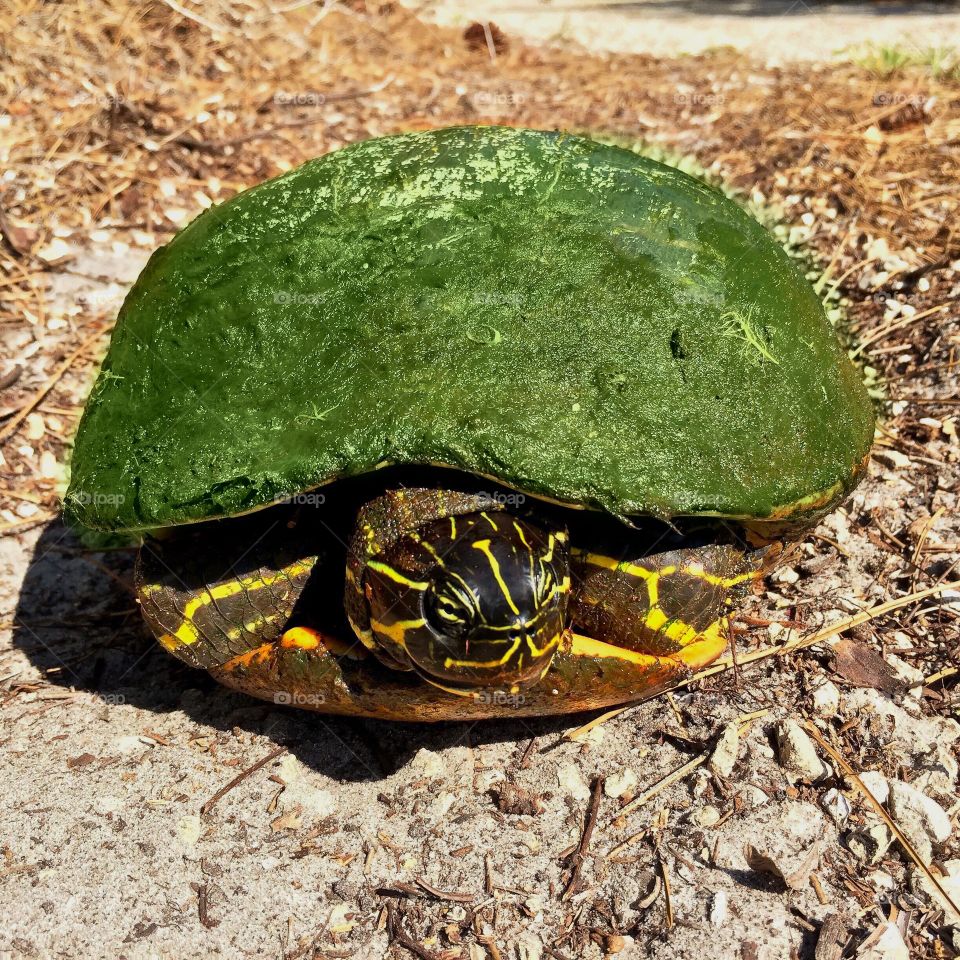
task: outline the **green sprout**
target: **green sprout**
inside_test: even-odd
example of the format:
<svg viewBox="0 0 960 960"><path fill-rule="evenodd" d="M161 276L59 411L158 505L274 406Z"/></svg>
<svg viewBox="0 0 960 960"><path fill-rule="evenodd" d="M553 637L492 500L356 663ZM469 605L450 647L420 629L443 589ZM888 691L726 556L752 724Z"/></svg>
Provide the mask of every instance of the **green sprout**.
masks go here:
<svg viewBox="0 0 960 960"><path fill-rule="evenodd" d="M721 333L726 336L732 336L742 340L764 359L778 365L779 361L775 358L768 347L766 331L764 325L756 319L756 308L752 305L742 311L736 310L729 311L721 316Z"/></svg>

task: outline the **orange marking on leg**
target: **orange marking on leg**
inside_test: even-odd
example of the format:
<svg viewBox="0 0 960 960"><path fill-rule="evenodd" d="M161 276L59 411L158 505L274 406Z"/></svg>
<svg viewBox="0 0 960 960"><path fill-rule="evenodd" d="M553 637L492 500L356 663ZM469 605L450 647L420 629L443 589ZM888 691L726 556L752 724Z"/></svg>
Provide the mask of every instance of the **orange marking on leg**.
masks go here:
<svg viewBox="0 0 960 960"><path fill-rule="evenodd" d="M320 632L307 627L295 627L287 630L283 635L280 641L280 646L284 648L295 648L308 651L321 650L329 652L336 656L348 656L353 659L363 659L366 655L366 651L355 643L347 643L329 634Z"/></svg>
<svg viewBox="0 0 960 960"><path fill-rule="evenodd" d="M231 671L235 669L249 667L261 664L272 655L275 649L275 644L270 642L250 650L231 659L224 663L220 669Z"/></svg>

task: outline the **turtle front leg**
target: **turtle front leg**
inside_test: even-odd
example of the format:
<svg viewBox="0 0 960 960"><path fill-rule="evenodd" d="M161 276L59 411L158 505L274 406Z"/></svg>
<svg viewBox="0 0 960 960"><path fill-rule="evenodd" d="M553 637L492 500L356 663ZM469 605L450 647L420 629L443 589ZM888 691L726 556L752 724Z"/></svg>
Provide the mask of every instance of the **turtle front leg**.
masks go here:
<svg viewBox="0 0 960 960"><path fill-rule="evenodd" d="M211 669L280 639L318 561L316 537L296 524L294 515L284 523L255 516L225 523L201 524L177 536L146 540L138 555L135 571L135 592L146 621L158 642L169 652L194 667Z"/></svg>

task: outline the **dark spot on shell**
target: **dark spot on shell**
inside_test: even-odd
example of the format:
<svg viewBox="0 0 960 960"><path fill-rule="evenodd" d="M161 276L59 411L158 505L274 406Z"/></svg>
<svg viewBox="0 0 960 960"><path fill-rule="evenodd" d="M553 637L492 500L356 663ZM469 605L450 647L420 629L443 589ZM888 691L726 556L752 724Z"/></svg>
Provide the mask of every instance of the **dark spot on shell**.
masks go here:
<svg viewBox="0 0 960 960"><path fill-rule="evenodd" d="M686 358L687 354L686 350L683 345L681 332L679 328L674 328L671 334L670 341L670 349L673 359L678 361Z"/></svg>

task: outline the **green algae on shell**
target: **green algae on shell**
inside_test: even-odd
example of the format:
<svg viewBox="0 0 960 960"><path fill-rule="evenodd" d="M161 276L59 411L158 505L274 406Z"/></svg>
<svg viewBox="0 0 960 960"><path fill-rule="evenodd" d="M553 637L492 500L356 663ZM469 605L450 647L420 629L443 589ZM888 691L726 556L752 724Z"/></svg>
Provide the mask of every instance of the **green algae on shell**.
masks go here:
<svg viewBox="0 0 960 960"><path fill-rule="evenodd" d="M143 529L236 514L387 463L433 463L486 475L531 494L616 513L789 519L827 510L851 488L873 437L873 408L808 282L766 231L730 199L676 170L619 148L564 134L495 127L460 127L370 140L321 157L205 212L152 257L123 305L109 350L78 430L65 512L79 524L106 530Z"/></svg>

